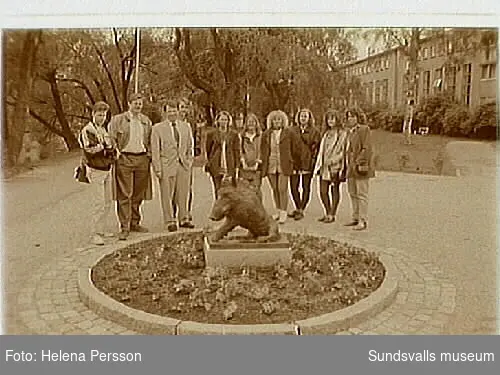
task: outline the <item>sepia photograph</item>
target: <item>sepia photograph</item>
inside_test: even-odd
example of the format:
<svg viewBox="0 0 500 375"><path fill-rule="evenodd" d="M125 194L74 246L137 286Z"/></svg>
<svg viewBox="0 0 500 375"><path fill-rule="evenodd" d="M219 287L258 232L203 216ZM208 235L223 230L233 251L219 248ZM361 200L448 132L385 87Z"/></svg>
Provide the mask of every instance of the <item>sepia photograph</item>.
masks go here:
<svg viewBox="0 0 500 375"><path fill-rule="evenodd" d="M497 246L498 28L448 27L112 27L106 28L2 29L2 78L3 82L2 141L4 334L20 335L496 335L498 329Z"/></svg>

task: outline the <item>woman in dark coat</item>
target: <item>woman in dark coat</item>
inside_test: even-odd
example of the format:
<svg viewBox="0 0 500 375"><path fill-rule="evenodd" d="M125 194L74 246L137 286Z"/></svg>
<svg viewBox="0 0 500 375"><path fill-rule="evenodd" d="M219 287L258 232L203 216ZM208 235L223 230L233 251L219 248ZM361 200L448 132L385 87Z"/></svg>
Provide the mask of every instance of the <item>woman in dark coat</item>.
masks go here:
<svg viewBox="0 0 500 375"><path fill-rule="evenodd" d="M310 195L313 172L321 140L321 135L319 131L315 126L314 116L309 109L300 109L295 116L295 122L292 129L300 141L301 155L299 163L295 164L293 173L290 177L290 188L295 206L295 210L288 215L296 220L301 220L304 216L304 212L310 200Z"/></svg>
<svg viewBox="0 0 500 375"><path fill-rule="evenodd" d="M205 169L210 175L213 183L215 196L216 200L218 197L218 192L224 179L231 179L236 182L237 169L240 162L240 145L239 136L232 126L232 116L226 111L222 111L217 114L215 121L216 129L207 135L206 143L207 161Z"/></svg>

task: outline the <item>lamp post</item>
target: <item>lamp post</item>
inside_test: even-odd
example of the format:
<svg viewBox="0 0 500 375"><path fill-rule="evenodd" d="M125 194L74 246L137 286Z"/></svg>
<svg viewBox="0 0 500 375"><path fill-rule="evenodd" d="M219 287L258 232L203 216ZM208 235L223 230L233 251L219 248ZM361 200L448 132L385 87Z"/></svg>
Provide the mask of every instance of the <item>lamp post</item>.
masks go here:
<svg viewBox="0 0 500 375"><path fill-rule="evenodd" d="M135 81L135 88L134 92L137 93L139 92L139 73L140 53L140 29L136 27L136 33L135 31L136 37L136 62Z"/></svg>

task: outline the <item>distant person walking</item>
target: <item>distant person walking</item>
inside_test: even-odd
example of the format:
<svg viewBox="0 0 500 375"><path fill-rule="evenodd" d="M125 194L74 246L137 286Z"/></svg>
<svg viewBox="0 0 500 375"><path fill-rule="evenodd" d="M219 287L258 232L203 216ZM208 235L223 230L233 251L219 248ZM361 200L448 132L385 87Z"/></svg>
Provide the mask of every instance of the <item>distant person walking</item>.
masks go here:
<svg viewBox="0 0 500 375"><path fill-rule="evenodd" d="M361 115L357 110L351 109L346 112L346 125L350 129L348 150L347 152L348 160L347 183L348 191L351 199L352 209L352 221L346 224L346 226L352 226L354 230L363 230L367 229L368 221L369 179L375 176L374 162L370 128L364 124L360 124Z"/></svg>
<svg viewBox="0 0 500 375"><path fill-rule="evenodd" d="M344 127L339 115L337 111L332 110L328 110L324 117L324 130L319 149L317 160L314 170L314 174L319 176L319 182L320 198L324 208L325 213L323 217L319 218L319 222L330 223L334 222L340 199L340 187L341 183L346 181L347 165L347 143L349 133Z"/></svg>
<svg viewBox="0 0 500 375"><path fill-rule="evenodd" d="M140 207L143 201L152 199L152 182L150 169L151 161L151 152L150 147L152 127L151 120L145 115L141 113L143 108L143 99L142 94L131 94L128 103L128 111L114 116L111 120L109 127L109 134L117 146L119 155L113 175L116 188L117 209L121 229L119 240L127 240L130 231L137 232L147 232L148 229L140 225L141 217Z"/></svg>

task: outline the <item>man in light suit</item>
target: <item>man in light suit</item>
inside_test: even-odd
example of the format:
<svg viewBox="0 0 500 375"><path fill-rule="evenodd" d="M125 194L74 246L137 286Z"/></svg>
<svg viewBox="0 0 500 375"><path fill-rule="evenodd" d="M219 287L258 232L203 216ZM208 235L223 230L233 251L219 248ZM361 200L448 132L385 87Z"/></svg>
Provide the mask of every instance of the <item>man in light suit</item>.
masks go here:
<svg viewBox="0 0 500 375"><path fill-rule="evenodd" d="M193 228L189 220L188 199L194 154L194 150L192 130L187 122L179 120L178 104L170 100L162 107L164 121L154 125L151 138L152 164L154 172L159 179L161 200L164 222L170 232L177 231L177 221L174 214L172 202L175 196L175 203L178 208L179 227Z"/></svg>

